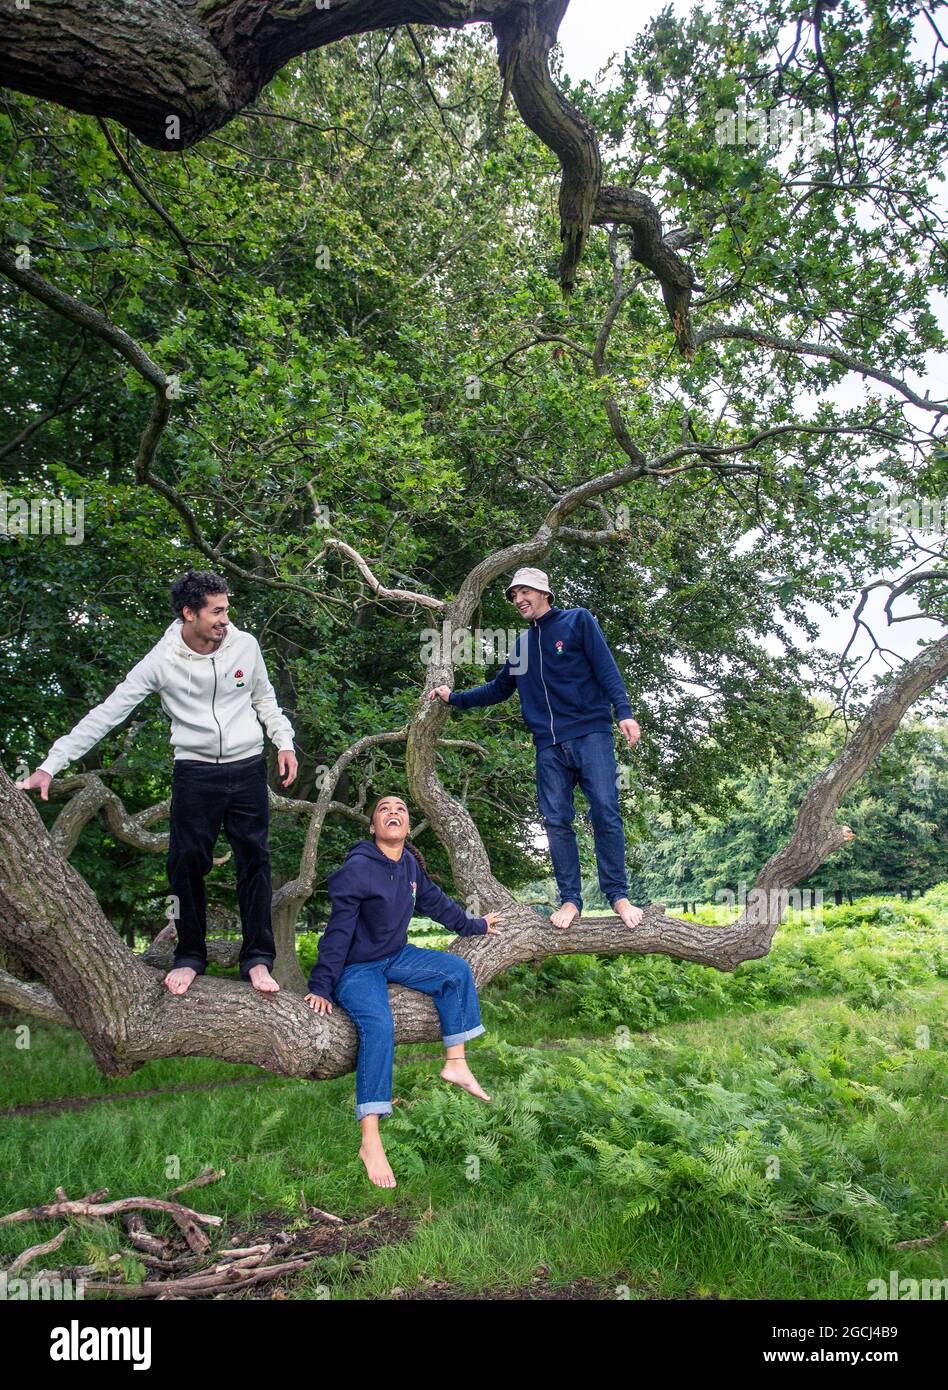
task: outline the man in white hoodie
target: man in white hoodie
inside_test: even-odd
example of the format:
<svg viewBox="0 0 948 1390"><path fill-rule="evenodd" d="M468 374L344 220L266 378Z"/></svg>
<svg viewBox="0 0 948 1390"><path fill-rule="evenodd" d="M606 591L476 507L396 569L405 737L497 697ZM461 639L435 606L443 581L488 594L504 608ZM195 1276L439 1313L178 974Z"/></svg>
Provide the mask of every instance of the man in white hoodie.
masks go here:
<svg viewBox="0 0 948 1390"><path fill-rule="evenodd" d="M212 866L214 845L222 827L234 853L243 936L239 973L264 995L279 989L270 972L276 954L272 932L268 786L261 720L277 749L281 785L290 786L297 774L293 729L278 704L257 639L228 622L227 581L213 572L189 570L171 588L175 618L159 641L102 703L90 711L70 732L57 740L39 768L16 786L38 791L45 801L52 778L121 723L153 691L171 720L171 741L175 757L171 802L168 871L170 888L177 907L177 942L172 969L164 979L172 993L183 994L207 965L205 876Z"/></svg>

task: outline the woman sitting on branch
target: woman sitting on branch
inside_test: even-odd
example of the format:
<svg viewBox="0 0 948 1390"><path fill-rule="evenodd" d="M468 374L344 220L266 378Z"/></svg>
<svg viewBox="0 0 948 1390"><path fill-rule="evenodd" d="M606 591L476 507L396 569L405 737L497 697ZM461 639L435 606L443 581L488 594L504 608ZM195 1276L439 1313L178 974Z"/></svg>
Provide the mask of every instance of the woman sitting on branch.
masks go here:
<svg viewBox="0 0 948 1390"><path fill-rule="evenodd" d="M384 796L375 803L369 824L373 839L360 841L349 850L345 863L327 879L332 909L310 977L306 1000L316 1012L332 1014L333 1000L347 1011L360 1036L356 1073L356 1117L363 1131L359 1152L371 1181L382 1188L397 1185L379 1135L379 1117L392 1114L392 1078L394 1055L394 1028L387 985L400 984L430 995L439 1014L446 1054L440 1076L488 1102L490 1098L469 1070L463 1044L484 1032L473 974L467 961L455 954L408 943L408 925L416 910L462 936L498 933L499 913L473 918L430 879L421 853L408 842L410 827L407 806L398 796Z"/></svg>

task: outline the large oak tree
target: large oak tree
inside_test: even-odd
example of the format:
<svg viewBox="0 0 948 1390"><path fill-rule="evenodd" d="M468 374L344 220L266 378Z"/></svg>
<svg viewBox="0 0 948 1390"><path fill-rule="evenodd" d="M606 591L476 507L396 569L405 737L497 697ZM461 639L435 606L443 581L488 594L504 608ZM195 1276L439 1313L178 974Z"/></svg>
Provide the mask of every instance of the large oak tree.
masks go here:
<svg viewBox="0 0 948 1390"><path fill-rule="evenodd" d="M87 390L116 392L115 364L150 402L129 480L177 525L190 550L249 591L350 627L352 579L359 585L354 624L369 604L446 634L474 629L496 583L516 567L566 554L591 593L624 593L645 551L654 585L673 587L693 616L708 582L684 584L698 523L722 530L724 553L758 529L775 542L754 570L755 601L798 616L802 596L838 598L912 554L867 515L885 479L916 489L938 480L945 407L911 385L927 351L943 347L928 296L945 279L940 221L928 187L945 118L945 70L913 60L915 7L797 6L730 4L681 26L663 16L625 60L617 95L554 81L549 62L566 1L280 4L261 1L31 4L2 12L0 82L97 119L97 147L179 257L168 307L198 284L202 314L213 314L229 270L213 239L181 230L188 200L168 173L169 198L153 191L163 168L239 117L327 129L300 110L253 106L290 59L348 38L401 28L418 59L417 80L443 129L469 155L429 69L440 57L431 30L490 24L500 65L494 90L482 97L475 179L501 170L539 224L527 236L546 236L540 198L531 203L502 151L523 138L492 129L484 112L512 100L537 142L516 146L529 171L547 148L559 164L557 281L568 300L555 307L533 276L519 286L520 316L503 322L504 295L482 292L474 325L488 328L464 365L485 408L472 426L445 423L443 402L422 412L447 454L499 435L520 513L501 522L502 545L462 544L447 583L411 549L412 519L382 544L367 512L347 528L343 508L313 530L312 497L288 510L273 487L303 485L313 412L250 443L269 462L251 476L218 435L218 470L198 479L185 458L216 408L216 385L232 378L249 415L269 389L226 338L204 352L210 408L181 399L173 365L190 329L136 335L114 317L113 301L35 228L48 215L34 191L20 199L35 225L18 220L0 268L23 298L111 365ZM213 1055L300 1076L334 1076L354 1065L355 1035L344 1015L317 1019L299 1001L292 930L313 888L325 817L361 814L336 794L352 764L371 747L403 745L407 789L449 857L455 892L476 911L503 910L505 935L461 946L481 984L512 963L559 952L660 952L726 969L767 952L791 888L845 843L835 811L914 705L948 672L948 637L939 637L856 707L849 738L805 796L790 840L759 869L745 912L731 929L696 927L651 904L640 932L594 918L560 934L519 903L497 876L465 792L445 784L441 752L476 765L486 750L450 736L448 711L426 693L457 676L450 640L428 657L405 719L334 748L316 795L285 807L305 825L298 867L274 898L286 991L271 1002L219 980L200 979L182 999L166 994L158 971L123 946L69 857L82 827L103 810L115 837L144 850L160 850L159 806L131 812L99 776L84 775L58 789L71 799L48 835L34 807L0 774L0 938L16 966L1 977L5 1000L78 1026L103 1069L125 1072L158 1055ZM793 150L788 166L758 141L739 147L715 140L720 111L738 100L742 85L759 107L824 121L825 143ZM69 371L11 442L26 462L33 433L88 409L67 390ZM946 571L937 550L889 586L893 600L910 591L936 617ZM393 990L397 1041L437 1037L435 1012L422 995ZM478 236L514 248L502 211L506 185L483 190L491 214ZM128 323L166 295L145 280L114 301ZM383 295L367 313L355 294L345 311L348 337L382 314ZM867 385L857 404L840 406L828 389L854 375ZM313 263L284 248L281 274L308 282ZM351 137L373 155L373 115L387 116L380 78L378 107ZM250 168L287 158L263 134L250 153ZM19 168L24 145L45 137L16 125L10 163ZM421 471L436 494L447 478L434 451ZM284 337L288 305L257 301ZM411 279L389 327L412 320ZM110 121L161 153L152 163ZM825 581L811 575L815 555L837 567ZM359 177L339 162L330 190ZM326 414L353 418L347 392ZM396 141L404 154L410 122L402 109ZM131 287L135 270L119 257L120 280ZM376 69L392 33L369 54ZM720 595L738 572L720 570Z"/></svg>

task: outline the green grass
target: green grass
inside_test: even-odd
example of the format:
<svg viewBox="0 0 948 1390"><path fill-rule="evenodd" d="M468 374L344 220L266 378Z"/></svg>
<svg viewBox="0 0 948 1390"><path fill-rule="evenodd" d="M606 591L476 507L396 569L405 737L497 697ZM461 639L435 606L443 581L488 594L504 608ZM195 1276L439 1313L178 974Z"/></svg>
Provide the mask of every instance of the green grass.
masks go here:
<svg viewBox="0 0 948 1390"><path fill-rule="evenodd" d="M261 1083L7 1118L0 1132L6 1210L50 1199L59 1184L75 1196L107 1185L112 1195L161 1194L209 1165L227 1170L224 1180L192 1194L196 1207L237 1222L274 1209L297 1221L300 1190L310 1204L345 1215L392 1205L418 1222L409 1241L379 1249L355 1275L346 1256L315 1266L293 1291L300 1298L327 1284L335 1297L384 1297L430 1278L474 1291L528 1283L540 1270L554 1282L585 1277L636 1297L865 1298L867 1282L896 1268L902 1277L944 1278L947 1240L917 1251L894 1251L895 1242L934 1233L948 1214L944 1142L945 1052L944 908L937 889L923 901L876 900L789 921L770 956L725 975L661 958L563 957L506 972L481 995L487 1034L468 1049L474 1069L496 1102L488 1107L439 1081L433 1043L398 1048L394 1093L402 1101L381 1129L400 1184L392 1193L370 1188L358 1159L353 1076L317 1083L272 1078L253 1068L197 1059L151 1063L129 1078L101 1078L77 1035L51 1025L31 1024L31 1048L19 1051L11 1025L1 1034L0 1077L5 1104L258 1075ZM56 1258L85 1264L119 1245L115 1229L74 1230ZM59 1229L48 1222L0 1228L0 1261Z"/></svg>

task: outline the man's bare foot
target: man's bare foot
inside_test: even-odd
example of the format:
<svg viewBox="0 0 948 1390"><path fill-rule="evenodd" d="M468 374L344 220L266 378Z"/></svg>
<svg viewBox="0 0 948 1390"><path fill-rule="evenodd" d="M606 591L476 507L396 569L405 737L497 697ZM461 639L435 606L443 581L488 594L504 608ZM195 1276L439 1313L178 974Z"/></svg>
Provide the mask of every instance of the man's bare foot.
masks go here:
<svg viewBox="0 0 948 1390"><path fill-rule="evenodd" d="M568 928L580 919L580 910L577 905L571 902L566 902L550 916L550 920L555 927L562 929Z"/></svg>
<svg viewBox="0 0 948 1390"><path fill-rule="evenodd" d="M196 976L197 972L192 967L178 967L172 969L164 978L164 983L173 994L181 995L185 993Z"/></svg>
<svg viewBox="0 0 948 1390"><path fill-rule="evenodd" d="M447 1081L460 1086L471 1094L488 1102L492 1099L480 1086L464 1058L447 1058L440 1072L441 1077Z"/></svg>
<svg viewBox="0 0 948 1390"><path fill-rule="evenodd" d="M369 1178L372 1183L380 1187L391 1188L397 1186L395 1177L387 1158L380 1137L364 1138L360 1146L359 1154L363 1161Z"/></svg>
<svg viewBox="0 0 948 1390"><path fill-rule="evenodd" d="M279 991L279 986L270 973L269 968L264 964L259 964L252 967L248 973L250 981L255 989L264 994L274 994Z"/></svg>
<svg viewBox="0 0 948 1390"><path fill-rule="evenodd" d="M626 926L630 928L636 928L643 920L643 910L635 906L634 907L626 897L615 901L614 910Z"/></svg>

